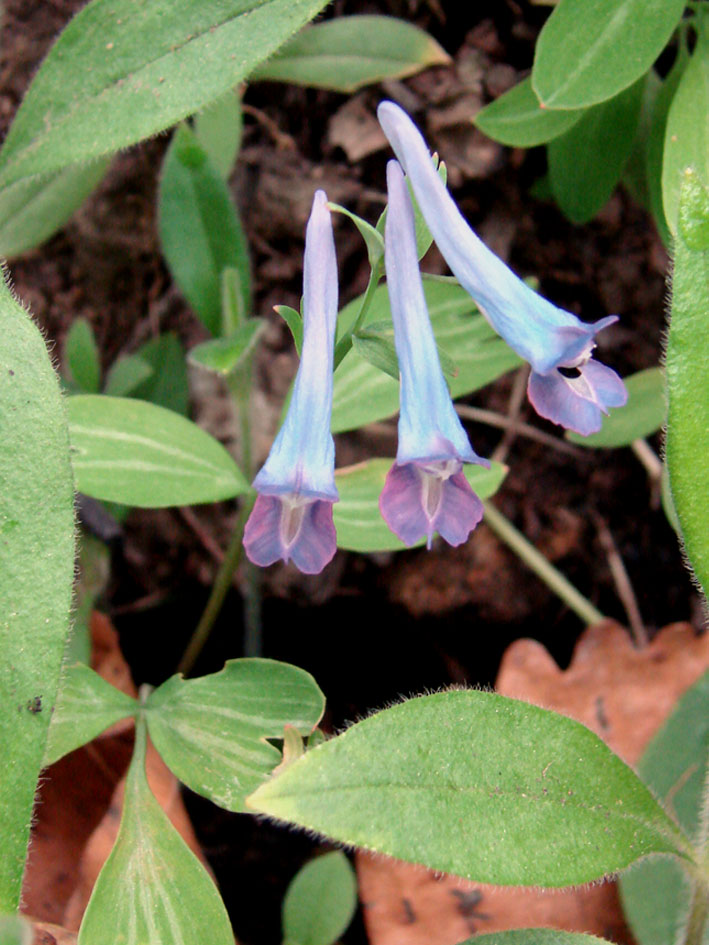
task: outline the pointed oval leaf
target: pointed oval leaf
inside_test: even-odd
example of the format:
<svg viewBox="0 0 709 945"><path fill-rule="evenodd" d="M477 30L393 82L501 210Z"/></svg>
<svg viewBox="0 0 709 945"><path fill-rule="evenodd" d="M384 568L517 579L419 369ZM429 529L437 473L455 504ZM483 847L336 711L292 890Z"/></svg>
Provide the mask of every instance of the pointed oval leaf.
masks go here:
<svg viewBox="0 0 709 945"><path fill-rule="evenodd" d="M488 692L452 691L413 699L369 717L311 751L263 784L247 801L251 809L317 831L334 839L485 883L558 887L587 882L618 871L647 854L686 851L686 840L639 779L596 735L576 721L549 711Z"/></svg>
<svg viewBox="0 0 709 945"><path fill-rule="evenodd" d="M686 0L595 0L594 4L585 0L560 0L541 32L536 45L532 81L535 92L545 106L556 109L571 109L593 105L611 98L630 86L648 71L667 43L682 16Z"/></svg>
<svg viewBox="0 0 709 945"><path fill-rule="evenodd" d="M333 851L312 859L297 873L287 889L282 908L283 937L284 945L331 945L340 938L350 924L357 905L357 879L349 861L342 851Z"/></svg>
<svg viewBox="0 0 709 945"><path fill-rule="evenodd" d="M311 733L324 712L324 697L311 675L291 665L267 659L240 659L227 662L220 672L191 681L174 675L150 695L147 705L147 714L150 737L164 760L178 778L193 790L229 810L242 811L245 796L259 785L281 761L281 753L266 739L283 737L284 726L290 725L303 735Z"/></svg>
<svg viewBox="0 0 709 945"><path fill-rule="evenodd" d="M404 550L409 546L404 545L390 530L381 516L378 503L380 495L384 487L386 476L393 463L393 459L377 458L349 467L344 467L336 471L336 481L340 499L333 507L333 517L337 532L337 543L340 548L361 552ZM507 473L507 467L500 463L493 462L490 469L476 465L465 465L463 471L467 480L474 492L482 499L489 498L497 492ZM412 547L424 546L425 542L423 538Z"/></svg>
<svg viewBox="0 0 709 945"><path fill-rule="evenodd" d="M627 405L604 416L601 429L598 433L584 437L572 432L566 432L566 438L579 445L591 448L615 448L629 445L635 440L649 436L659 430L664 425L667 409L666 402L664 372L661 368L657 367L638 372L624 379L628 393Z"/></svg>
<svg viewBox="0 0 709 945"><path fill-rule="evenodd" d="M662 168L662 189L664 212L671 233L676 236L680 197L683 175L687 168L692 168L705 183L709 183L709 36L701 33L691 57L679 80L667 117L664 142L664 154Z"/></svg>
<svg viewBox="0 0 709 945"><path fill-rule="evenodd" d="M189 304L212 335L222 335L222 271L232 267L238 271L246 314L251 312L250 266L246 241L236 209L223 179L212 165L194 133L184 125L177 129L164 160L160 181L158 204L158 226L163 251L173 276Z"/></svg>
<svg viewBox="0 0 709 945"><path fill-rule="evenodd" d="M133 396L135 391L152 378L154 374L154 368L138 354L119 357L108 371L104 390L106 395L117 397L126 397Z"/></svg>
<svg viewBox="0 0 709 945"><path fill-rule="evenodd" d="M586 110L580 120L566 133L550 142L548 146L549 179L554 196L566 216L574 223L584 223L591 219L607 202L620 179L625 165L633 149L635 136L640 116L644 83L640 81L614 98Z"/></svg>
<svg viewBox="0 0 709 945"><path fill-rule="evenodd" d="M0 256L10 258L40 245L60 230L104 177L111 159L110 155L85 164L72 165L47 177L38 177L22 180L0 191Z"/></svg>
<svg viewBox="0 0 709 945"><path fill-rule="evenodd" d="M554 929L532 928L530 929L520 929L479 935L459 945L611 945L607 940L588 934L562 931Z"/></svg>
<svg viewBox="0 0 709 945"><path fill-rule="evenodd" d="M164 943L175 945L233 945L234 938L224 904L210 876L173 826L150 790L145 773L145 743L144 724L139 724L136 738L136 746L126 782L121 822L116 842L97 879L79 931L78 945L142 945Z"/></svg>
<svg viewBox="0 0 709 945"><path fill-rule="evenodd" d="M230 454L219 442L192 422L170 410L139 400L98 395L77 395L68 400L72 462L78 490L94 498L147 508L214 502L248 492L249 486Z"/></svg>
<svg viewBox="0 0 709 945"><path fill-rule="evenodd" d="M92 327L87 318L79 318L74 320L66 337L64 350L66 365L70 378L82 393L96 393L100 390L101 378L101 369L99 353Z"/></svg>
<svg viewBox="0 0 709 945"><path fill-rule="evenodd" d="M132 372L135 383L129 393L131 397L148 401L156 405L186 416L188 412L189 400L189 384L185 360L185 354L181 343L175 332L167 332L150 339L141 346L133 356L152 369L143 379L138 381L137 375L144 370L139 364L133 364ZM124 375L123 381L130 380ZM105 393L114 393L107 389Z"/></svg>
<svg viewBox="0 0 709 945"><path fill-rule="evenodd" d="M703 786L709 765L709 671L682 696L665 723L649 744L638 765L640 776L675 814L678 820L690 837L697 838L700 828ZM620 886L625 914L640 945L663 945L674 940L682 919L687 915L689 906L689 886L678 863L667 857L642 863L622 878ZM709 941L709 928L703 941Z"/></svg>
<svg viewBox="0 0 709 945"><path fill-rule="evenodd" d="M454 373L448 379L452 397L460 397L484 386L521 363L519 358L494 332L476 309L469 295L459 285L424 280L424 290L436 339L442 352L454 365ZM399 409L399 383L376 368L353 349L337 368L334 377L332 432L341 432L394 415ZM366 325L391 319L387 289L382 285L376 291L364 323ZM362 301L356 299L343 308L338 317L338 329L342 335L352 327Z"/></svg>
<svg viewBox="0 0 709 945"><path fill-rule="evenodd" d="M325 6L325 0L169 0L93 0L72 19L50 51L31 84L0 153L0 187L34 175L54 173L74 163L116 151L162 131L215 100L235 86Z"/></svg>
<svg viewBox="0 0 709 945"><path fill-rule="evenodd" d="M532 87L530 78L526 78L477 113L473 121L483 133L506 146L530 148L550 141L567 131L581 119L584 110L572 110L562 111L542 107Z"/></svg>
<svg viewBox="0 0 709 945"><path fill-rule="evenodd" d="M706 354L709 348L709 249L695 250L688 247L680 234L675 244L670 325L666 354L666 370L668 390L668 419L666 439L666 456L673 502L680 524L686 554L706 595L709 590L709 506L706 500L709 493L709 465L706 461L709 450L709 364ZM686 171L680 206L693 216L709 219L709 194L695 174Z"/></svg>
<svg viewBox="0 0 709 945"><path fill-rule="evenodd" d="M3 327L0 348L0 391L2 442L0 453L0 637L3 643L0 664L0 744L2 748L2 773L0 777L0 834L3 843L0 859L0 912L14 912L18 907L36 785L45 748L52 706L55 701L62 659L69 630L74 563L74 494L66 416L59 385L41 334L0 276L0 323Z"/></svg>
<svg viewBox="0 0 709 945"><path fill-rule="evenodd" d="M191 363L197 365L221 376L229 376L243 364L253 352L265 328L265 321L258 319L251 319L229 336L215 339L199 344L189 352L188 359Z"/></svg>
<svg viewBox="0 0 709 945"><path fill-rule="evenodd" d="M378 230L365 220L339 204L329 202L328 206L330 210L346 216L354 223L365 242L367 248L369 265L373 269L380 261L384 255L384 239L382 235Z"/></svg>
<svg viewBox="0 0 709 945"><path fill-rule="evenodd" d="M240 149L243 130L243 117L240 92L233 89L197 113L194 119L194 132L200 144L207 154L212 165L224 179L228 179L233 169Z"/></svg>
<svg viewBox="0 0 709 945"><path fill-rule="evenodd" d="M305 29L287 43L252 73L251 80L269 80L323 88L350 94L363 86L389 78L404 78L430 66L448 64L451 58L432 37L413 24L393 17L367 14L339 17Z"/></svg>
<svg viewBox="0 0 709 945"><path fill-rule="evenodd" d="M137 701L114 687L86 665L78 663L64 669L57 700L52 716L43 764L48 766L75 749L91 741L117 721L136 714L138 707Z"/></svg>

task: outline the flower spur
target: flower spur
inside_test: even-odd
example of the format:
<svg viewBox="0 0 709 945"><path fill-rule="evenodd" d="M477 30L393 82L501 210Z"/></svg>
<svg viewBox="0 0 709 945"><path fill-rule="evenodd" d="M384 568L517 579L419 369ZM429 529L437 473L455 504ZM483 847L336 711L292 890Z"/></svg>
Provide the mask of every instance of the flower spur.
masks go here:
<svg viewBox="0 0 709 945"><path fill-rule="evenodd" d="M385 236L385 264L401 383L397 459L389 472L379 501L380 511L388 526L405 544L410 545L425 535L429 549L435 531L452 545L460 545L482 518L483 507L462 473L462 463L489 464L473 451L452 404L442 371L428 314L418 265L413 210L402 170L395 160L387 165L388 203Z"/></svg>
<svg viewBox="0 0 709 945"><path fill-rule="evenodd" d="M584 435L597 431L601 425L601 413L625 404L628 396L623 382L613 370L592 359L596 333L617 320L617 316L609 316L591 324L584 323L572 314L557 307L529 288L482 242L468 225L435 170L425 141L407 114L393 102L382 102L378 110L379 121L410 182L424 218L442 254L459 283L467 290L493 328L532 368L528 386L528 397L541 416Z"/></svg>
<svg viewBox="0 0 709 945"><path fill-rule="evenodd" d="M303 338L300 362L287 415L265 463L252 484L259 494L244 531L244 546L249 560L260 566L267 566L280 559L286 562L290 560L304 573L318 574L335 555L336 541L332 507L339 497L334 478L334 443L330 430L333 390L333 354L338 302L337 267L331 218L325 193L319 189L315 194L306 232L303 289Z"/></svg>

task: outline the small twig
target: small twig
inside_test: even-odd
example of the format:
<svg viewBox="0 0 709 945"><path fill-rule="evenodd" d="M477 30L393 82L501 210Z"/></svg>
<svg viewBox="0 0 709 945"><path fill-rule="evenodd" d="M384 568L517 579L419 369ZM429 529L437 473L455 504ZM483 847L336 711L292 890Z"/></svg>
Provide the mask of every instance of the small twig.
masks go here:
<svg viewBox="0 0 709 945"><path fill-rule="evenodd" d="M111 608L111 616L117 616L142 611L154 606L156 606L163 602L167 596L165 591L161 590L157 590L149 593L126 604L115 606Z"/></svg>
<svg viewBox="0 0 709 945"><path fill-rule="evenodd" d="M177 509L179 513L187 525L195 534L205 549L214 559L217 563L221 565L224 559L224 553L216 541L205 529L194 512L191 507L184 506Z"/></svg>
<svg viewBox="0 0 709 945"><path fill-rule="evenodd" d="M639 648L645 647L649 642L649 636L642 617L634 590L623 561L608 526L598 513L593 513L599 539L606 555L609 568L615 584L617 593L626 613L634 643Z"/></svg>
<svg viewBox="0 0 709 945"><path fill-rule="evenodd" d="M583 456L584 452L579 448L559 438L538 429L526 423L513 420L506 416L490 410L465 405L455 404L456 410L462 418L486 424L497 428L506 429L514 425L516 434L550 447L562 453L578 458Z"/></svg>
<svg viewBox="0 0 709 945"><path fill-rule="evenodd" d="M272 139L277 148L284 150L296 150L296 144L293 137L282 131L273 119L260 109L246 103L242 102L242 109L244 113L254 117L259 124L263 126Z"/></svg>
<svg viewBox="0 0 709 945"><path fill-rule="evenodd" d="M501 441L493 452L490 459L500 462L504 462L514 441L518 435L520 424L519 418L529 374L529 368L525 365L516 372L510 397L507 415L510 422Z"/></svg>
<svg viewBox="0 0 709 945"><path fill-rule="evenodd" d="M661 503L663 463L645 439L637 439L631 443L631 449L646 471L650 482L651 491L650 504L653 509L658 508Z"/></svg>

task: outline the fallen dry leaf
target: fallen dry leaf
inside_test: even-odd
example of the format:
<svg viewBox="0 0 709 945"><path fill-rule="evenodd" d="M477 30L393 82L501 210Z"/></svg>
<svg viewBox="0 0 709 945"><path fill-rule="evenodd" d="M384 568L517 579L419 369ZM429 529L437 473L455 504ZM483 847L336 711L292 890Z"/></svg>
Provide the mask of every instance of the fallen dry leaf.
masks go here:
<svg viewBox="0 0 709 945"><path fill-rule="evenodd" d="M598 733L626 762L635 763L678 699L709 667L709 634L698 635L689 624L679 623L664 628L645 649L635 649L626 631L610 620L588 628L578 641L569 669L562 671L543 646L532 640L518 640L507 649L497 680L498 692L552 709L579 720ZM598 934L622 945L632 942L621 913L614 882L560 891L494 887L470 883L384 857L358 853L357 869L365 921L371 945L454 945L474 934L523 927L549 927Z"/></svg>

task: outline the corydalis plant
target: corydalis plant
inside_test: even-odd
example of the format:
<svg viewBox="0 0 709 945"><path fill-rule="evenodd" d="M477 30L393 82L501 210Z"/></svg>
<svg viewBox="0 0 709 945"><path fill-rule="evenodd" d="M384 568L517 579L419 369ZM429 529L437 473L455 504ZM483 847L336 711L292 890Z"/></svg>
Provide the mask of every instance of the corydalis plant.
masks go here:
<svg viewBox="0 0 709 945"><path fill-rule="evenodd" d="M428 314L418 264L413 210L403 173L397 161L390 161L387 167L388 203L385 236L385 264L401 383L397 459L388 474L379 502L381 514L390 528L405 544L410 545L426 535L429 548L435 531L453 546L463 543L482 517L483 507L462 473L463 462L489 465L474 452L452 404L442 371Z"/></svg>
<svg viewBox="0 0 709 945"><path fill-rule="evenodd" d="M407 114L393 102L382 102L378 110L379 121L410 182L424 218L443 256L459 282L470 294L493 328L532 368L528 386L528 397L540 415L585 436L600 429L602 413L625 404L628 394L616 372L591 358L597 333L618 319L611 315L592 324L585 324L572 314L557 307L533 291L487 248L468 225L435 170L425 141Z"/></svg>
<svg viewBox="0 0 709 945"><path fill-rule="evenodd" d="M250 561L260 566L267 566L278 560L291 561L304 573L319 573L336 553L336 538L331 506L339 499L334 477L334 443L330 430L333 390L333 354L338 302L337 266L331 219L325 192L319 189L315 194L306 232L304 264L303 311L303 339L300 363L287 416L265 463L252 484L259 494L244 531L244 546Z"/></svg>

